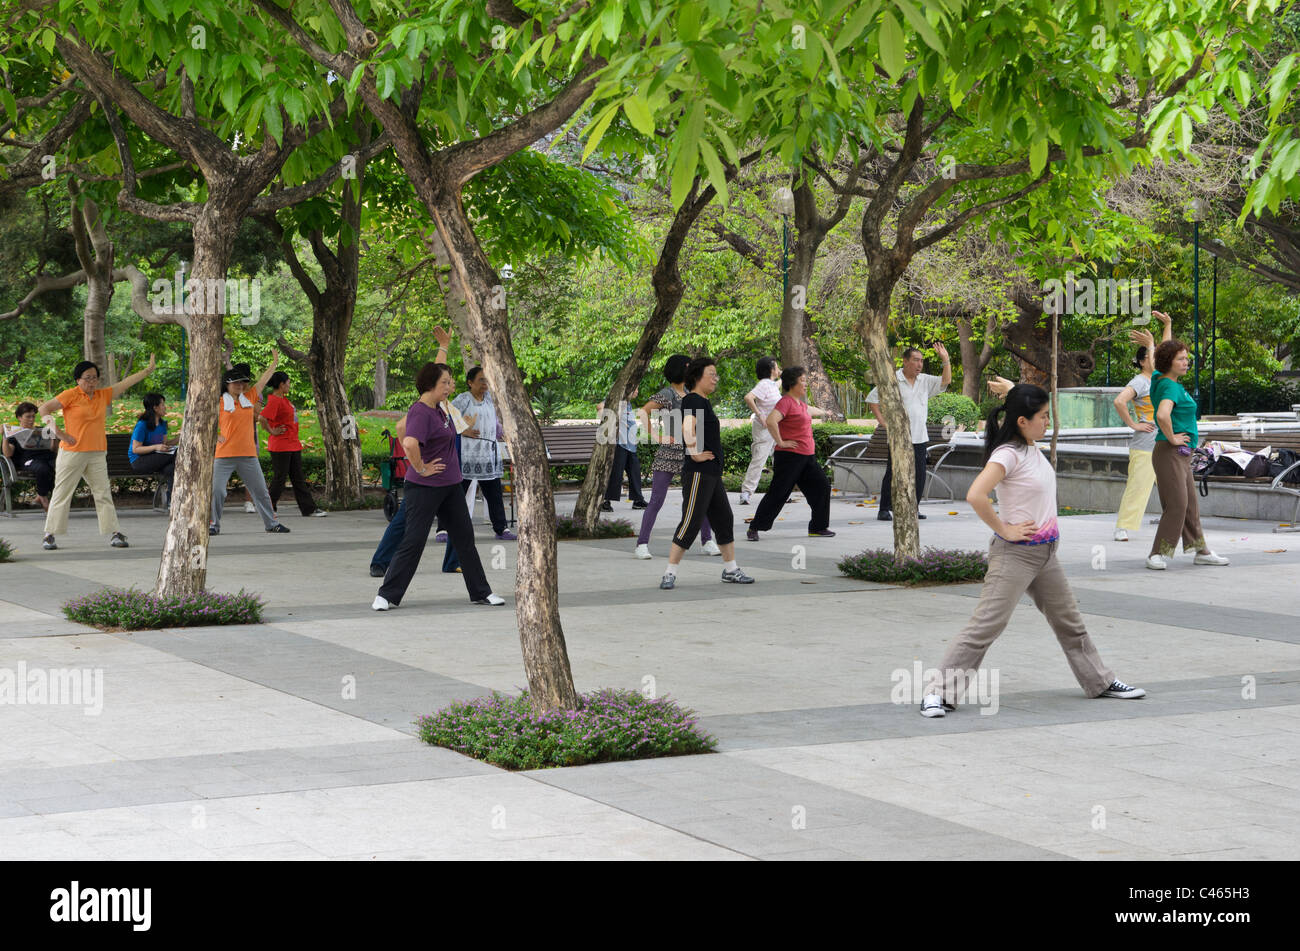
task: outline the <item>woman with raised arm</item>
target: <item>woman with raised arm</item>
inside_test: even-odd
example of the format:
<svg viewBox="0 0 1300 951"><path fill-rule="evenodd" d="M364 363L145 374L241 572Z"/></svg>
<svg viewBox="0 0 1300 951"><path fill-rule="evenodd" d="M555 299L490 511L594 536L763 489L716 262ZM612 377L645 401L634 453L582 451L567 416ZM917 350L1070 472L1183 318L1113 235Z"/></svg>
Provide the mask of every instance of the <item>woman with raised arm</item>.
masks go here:
<svg viewBox="0 0 1300 951"><path fill-rule="evenodd" d="M223 390L218 416L218 432L213 477L210 535L219 535L227 484L232 473L237 473L252 497L255 510L261 515L266 533L289 533L289 529L276 520L264 475L259 462L256 428L258 422L257 409L261 392L274 372L278 361L278 353L272 348L272 361L250 389L251 371L247 363L236 364L222 376Z"/></svg>
<svg viewBox="0 0 1300 951"><path fill-rule="evenodd" d="M1093 644L1057 556L1059 534L1057 522L1056 473L1035 442L1044 436L1049 423L1049 395L1036 385L1017 384L1008 391L1005 404L989 414L985 432L985 465L968 491L967 500L981 520L993 530L983 591L970 622L949 646L934 678L925 687L920 713L927 718L942 717L957 703L957 681L968 683L979 669L986 652L1005 628L1022 595L1029 594L1054 631L1074 675L1087 696L1132 699L1145 697L1145 691L1119 681L1102 661ZM998 510L994 509L989 493L998 488Z"/></svg>
<svg viewBox="0 0 1300 951"><path fill-rule="evenodd" d="M148 366L111 386L100 387L99 367L91 361L81 361L73 368L74 385L40 406L36 412L48 425L55 426L54 414L61 411L64 418L64 428L70 437L59 454L53 491L44 528L43 549L57 550L56 536L66 533L68 516L74 492L83 478L90 487L95 503L100 535L111 535L110 546L120 548L129 547L125 535L120 531L107 471L107 445L106 418L111 402L151 374L157 365L152 354Z"/></svg>
<svg viewBox="0 0 1300 951"><path fill-rule="evenodd" d="M1155 342L1150 332L1134 330L1130 335L1138 346L1133 363L1138 372L1126 385L1113 402L1122 420L1134 433L1129 442L1129 460L1125 490L1118 509L1114 540L1120 542L1129 541L1128 532L1138 530L1156 479L1151 459L1155 443L1156 429L1150 395L1154 364ZM1172 338L1170 317L1164 313L1152 311L1163 324L1162 342ZM1136 414L1136 420L1129 410L1130 402Z"/></svg>

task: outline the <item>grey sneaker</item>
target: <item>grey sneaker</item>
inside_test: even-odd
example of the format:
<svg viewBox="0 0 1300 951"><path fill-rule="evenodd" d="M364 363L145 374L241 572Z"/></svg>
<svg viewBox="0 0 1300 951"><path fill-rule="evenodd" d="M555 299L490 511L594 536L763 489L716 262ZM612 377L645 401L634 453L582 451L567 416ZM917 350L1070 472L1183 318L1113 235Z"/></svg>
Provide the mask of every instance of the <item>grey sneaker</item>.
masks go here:
<svg viewBox="0 0 1300 951"><path fill-rule="evenodd" d="M43 538L42 547L46 550L57 550L58 547L55 538L54 534L45 534Z"/></svg>
<svg viewBox="0 0 1300 951"><path fill-rule="evenodd" d="M946 716L946 706L939 695L935 694L929 694L923 698L920 710L921 715L928 718L937 718Z"/></svg>
<svg viewBox="0 0 1300 951"><path fill-rule="evenodd" d="M110 546L118 548L124 548L129 547L126 537L120 532L116 532L111 535Z"/></svg>
<svg viewBox="0 0 1300 951"><path fill-rule="evenodd" d="M722 572L721 579L725 583L751 584L756 580L744 573L743 569L737 568L729 571L725 570Z"/></svg>
<svg viewBox="0 0 1300 951"><path fill-rule="evenodd" d="M1146 691L1142 688L1130 686L1119 680L1114 680L1106 690L1100 695L1101 697L1125 699L1139 699L1146 696Z"/></svg>
<svg viewBox="0 0 1300 951"><path fill-rule="evenodd" d="M676 575L665 573L662 578L659 586L661 590L672 590L675 586L675 581Z"/></svg>

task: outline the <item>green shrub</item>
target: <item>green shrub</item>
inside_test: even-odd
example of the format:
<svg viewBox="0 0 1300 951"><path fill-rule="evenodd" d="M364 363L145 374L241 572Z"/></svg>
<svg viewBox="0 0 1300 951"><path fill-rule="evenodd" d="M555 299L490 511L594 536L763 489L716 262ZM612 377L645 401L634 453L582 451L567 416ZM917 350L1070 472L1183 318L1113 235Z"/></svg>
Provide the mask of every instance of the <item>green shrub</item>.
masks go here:
<svg viewBox="0 0 1300 951"><path fill-rule="evenodd" d="M137 630L176 627L260 623L264 604L258 595L247 593L242 589L235 595L204 591L197 594L160 598L134 588L126 589L104 588L83 597L69 601L63 605L63 613L70 620L103 629Z"/></svg>
<svg viewBox="0 0 1300 951"><path fill-rule="evenodd" d="M516 698L498 694L465 702L457 701L432 715L420 717L416 722L420 739L508 769L517 770L712 752L717 740L699 730L692 711L681 708L667 697L650 700L635 692L607 689L579 696L579 709L535 714L526 691Z"/></svg>
<svg viewBox="0 0 1300 951"><path fill-rule="evenodd" d="M958 393L939 393L932 397L928 404L927 424L942 424L946 417L952 416L957 426L964 426L967 431L974 431L980 416L979 407L974 400Z"/></svg>
<svg viewBox="0 0 1300 951"><path fill-rule="evenodd" d="M619 538L632 537L638 534L636 529L625 519L598 519L594 533L583 533L571 513L567 515L556 515L556 528L557 538L562 540Z"/></svg>
<svg viewBox="0 0 1300 951"><path fill-rule="evenodd" d="M888 549L869 549L857 555L846 556L837 566L842 574L856 579L881 583L911 585L976 581L984 579L988 566L987 553L982 551L947 550L929 547L924 549L919 558L907 558L897 562L893 551Z"/></svg>
<svg viewBox="0 0 1300 951"><path fill-rule="evenodd" d="M1219 376L1216 381L1216 396L1215 415L1233 415L1243 412L1289 412L1292 405L1300 402L1300 386L1290 381L1271 381L1264 383L1226 378ZM1209 385L1203 373L1201 388L1201 413L1208 413Z"/></svg>
<svg viewBox="0 0 1300 951"><path fill-rule="evenodd" d="M6 539L0 538L0 563L12 561L15 550L10 542Z"/></svg>

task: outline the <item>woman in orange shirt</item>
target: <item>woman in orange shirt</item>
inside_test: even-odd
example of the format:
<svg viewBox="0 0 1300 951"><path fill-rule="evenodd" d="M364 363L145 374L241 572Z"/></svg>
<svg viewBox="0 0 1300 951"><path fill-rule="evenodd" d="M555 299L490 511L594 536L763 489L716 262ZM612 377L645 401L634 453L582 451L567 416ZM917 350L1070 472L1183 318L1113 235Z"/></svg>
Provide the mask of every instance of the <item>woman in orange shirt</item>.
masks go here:
<svg viewBox="0 0 1300 951"><path fill-rule="evenodd" d="M218 412L218 433L213 476L211 535L219 534L227 483L232 472L238 474L250 493L257 511L262 517L267 533L289 533L289 529L277 521L259 461L256 430L259 395L275 369L279 354L272 350L272 363L250 389L251 372L247 363L236 364L223 375L222 403Z"/></svg>
<svg viewBox="0 0 1300 951"><path fill-rule="evenodd" d="M111 401L151 374L157 364L152 354L148 366L109 387L99 387L99 367L91 361L81 361L73 370L74 385L40 406L37 412L47 424L54 426L54 414L63 411L64 428L71 437L58 454L55 483L44 528L43 549L57 550L56 535L66 534L69 510L74 492L83 478L90 487L94 498L100 535L111 535L111 546L121 548L129 547L125 535L120 532L107 471L106 417Z"/></svg>

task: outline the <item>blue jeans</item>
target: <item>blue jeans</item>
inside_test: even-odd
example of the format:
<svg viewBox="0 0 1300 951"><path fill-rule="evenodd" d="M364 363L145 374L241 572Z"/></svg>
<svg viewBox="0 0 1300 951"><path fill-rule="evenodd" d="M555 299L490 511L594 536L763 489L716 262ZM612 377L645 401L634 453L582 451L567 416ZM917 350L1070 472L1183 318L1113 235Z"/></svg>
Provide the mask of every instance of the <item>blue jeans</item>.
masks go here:
<svg viewBox="0 0 1300 951"><path fill-rule="evenodd" d="M405 497L403 497L378 546L371 560L371 567L386 571L388 566L405 535L406 522ZM444 557L442 570L449 573L454 572L460 563L454 548L449 541Z"/></svg>

